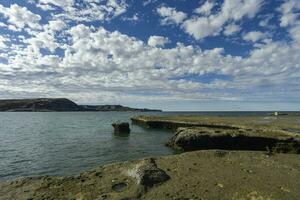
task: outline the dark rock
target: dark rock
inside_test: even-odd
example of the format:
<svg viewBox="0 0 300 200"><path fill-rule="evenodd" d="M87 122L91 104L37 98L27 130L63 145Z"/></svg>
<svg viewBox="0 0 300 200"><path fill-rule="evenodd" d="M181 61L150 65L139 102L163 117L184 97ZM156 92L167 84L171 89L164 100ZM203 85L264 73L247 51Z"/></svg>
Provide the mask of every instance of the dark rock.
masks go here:
<svg viewBox="0 0 300 200"><path fill-rule="evenodd" d="M123 133L126 134L130 133L129 123L122 122L124 123L113 123L112 125L114 128L114 133L119 134L121 133L122 135Z"/></svg>
<svg viewBox="0 0 300 200"><path fill-rule="evenodd" d="M145 186L147 187L151 187L155 185L160 184L170 179L170 177L166 172L159 168L157 166L154 159L152 158L150 158L150 159L146 161L146 163L141 166L138 170L138 174L140 178L140 184Z"/></svg>

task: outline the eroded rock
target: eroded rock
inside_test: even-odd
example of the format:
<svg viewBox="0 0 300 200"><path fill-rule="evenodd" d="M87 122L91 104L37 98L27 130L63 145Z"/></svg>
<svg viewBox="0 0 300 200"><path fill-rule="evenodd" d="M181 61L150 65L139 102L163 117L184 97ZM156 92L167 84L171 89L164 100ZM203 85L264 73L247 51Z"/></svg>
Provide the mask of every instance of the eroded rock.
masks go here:
<svg viewBox="0 0 300 200"><path fill-rule="evenodd" d="M158 167L153 158L149 158L144 160L139 163L132 169L127 171L126 174L137 179L137 183L143 186L148 187L153 187L154 185L158 185L163 183L169 180L170 176L163 170L159 168Z"/></svg>
<svg viewBox="0 0 300 200"><path fill-rule="evenodd" d="M192 127L186 128L178 128L177 132L174 135L166 144L168 146L176 149L180 149L185 151L200 150L211 149L234 150L245 150L264 151L268 151L266 150L282 153L300 153L300 143L299 139L290 138L289 135L280 135L275 132L265 130L245 129L222 129L199 127Z"/></svg>
<svg viewBox="0 0 300 200"><path fill-rule="evenodd" d="M119 134L129 134L130 132L130 130L129 123L124 122L122 123L113 123L112 125L114 128L114 133Z"/></svg>

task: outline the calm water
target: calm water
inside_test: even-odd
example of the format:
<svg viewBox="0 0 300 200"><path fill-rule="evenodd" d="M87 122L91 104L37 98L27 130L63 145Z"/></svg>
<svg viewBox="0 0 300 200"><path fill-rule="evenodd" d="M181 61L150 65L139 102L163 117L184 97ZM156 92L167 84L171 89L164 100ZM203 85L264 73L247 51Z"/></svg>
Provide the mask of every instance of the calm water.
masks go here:
<svg viewBox="0 0 300 200"><path fill-rule="evenodd" d="M146 130L136 126L132 126L132 131L129 137L119 137L114 135L111 123L117 121L128 121L131 116L137 115L140 113L124 112L94 112L56 113L0 113L0 180L11 179L21 176L44 175L68 175L75 174L98 165L117 161L121 161L156 155L164 155L173 154L172 150L163 145L171 135L171 132L152 130Z"/></svg>
<svg viewBox="0 0 300 200"><path fill-rule="evenodd" d="M129 137L119 137L114 135L111 123L117 121L130 121L130 117L142 114L131 112L75 112L57 113L53 112L45 113L0 113L0 180L12 179L21 176L50 175L66 175L77 174L84 170L103 164L152 156L174 154L172 150L164 146L168 138L172 136L171 132L156 130L146 130L137 126L131 126L132 131ZM243 113L239 112L221 113L180 113L181 114L206 115L263 115L267 115L267 113ZM180 114L178 113L141 113L144 114L163 115Z"/></svg>

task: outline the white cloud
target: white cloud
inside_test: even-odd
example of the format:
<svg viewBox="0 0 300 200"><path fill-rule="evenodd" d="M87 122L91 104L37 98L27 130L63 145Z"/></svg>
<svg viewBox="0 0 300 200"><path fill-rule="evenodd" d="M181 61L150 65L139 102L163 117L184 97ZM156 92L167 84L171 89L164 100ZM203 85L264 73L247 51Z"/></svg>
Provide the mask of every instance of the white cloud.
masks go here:
<svg viewBox="0 0 300 200"><path fill-rule="evenodd" d="M287 27L293 42L260 41L270 36L265 33L253 31L245 34L243 38L248 41L257 42L254 49L249 51L249 56L242 57L230 55L222 48L202 49L198 46L179 44L171 48L161 48L169 41L167 37L157 36L152 36L145 42L134 37L130 37L117 31L109 31L102 27L89 26L79 23L68 23L70 19L81 21L98 19L106 20L125 11L115 12L114 7L121 6L114 3L106 4L101 3L103 9L96 11L100 5L97 0L85 0L87 7L81 11L80 6L69 4L62 15L52 15L48 22L43 25L43 29L30 31L31 35L18 36L14 41L6 41L6 37L0 39L0 46L5 48L9 45L9 51L0 52L0 57L8 61L0 64L0 96L8 95L22 97L31 96L65 96L76 100L95 103L104 102L138 101L149 102L155 101L200 100L256 100L290 99L299 99L299 89L300 68L299 59L300 45L295 41L300 41L298 21L289 22ZM239 21L246 17L254 17L261 5L261 1L225 0L220 9L212 13L210 8L200 12L189 18L186 14L171 8L165 8L163 22L177 24L188 33L199 39L218 34L231 35L240 31ZM48 1L47 5L55 10L59 3L53 4ZM18 30L21 26L9 22L12 29ZM24 22L23 29L33 29L28 24ZM59 56L55 53L58 47L63 52ZM206 77L214 77L210 81ZM94 8L96 13L91 13Z"/></svg>
<svg viewBox="0 0 300 200"><path fill-rule="evenodd" d="M266 14L268 15L263 15L260 17L263 19L259 22L259 26L269 28L274 28L274 26L269 24L271 19L275 16L272 14Z"/></svg>
<svg viewBox="0 0 300 200"><path fill-rule="evenodd" d="M282 96L280 92L269 94L267 89L263 95L256 95L252 89L267 86L275 89L287 84L295 84L294 88L299 86L298 81L300 65L298 61L300 45L275 42L263 43L251 52L249 57L243 58L238 56L224 55L224 48L218 48L207 50L202 50L198 47L188 46L178 43L176 47L166 49L157 47L157 45L148 45L134 37L130 37L119 32L110 32L101 27L95 28L80 24L68 30L71 40L59 45L46 30L26 41L31 45L25 47L15 48L11 51L15 56L8 57L8 64L1 64L0 74L8 74L19 79L12 80L6 79L0 81L0 88L4 91L25 95L24 91L42 96L53 95L63 95L77 100L83 96L89 99L106 102L113 101L117 95L119 100L136 101L146 101L159 100L164 101L189 99L193 100L214 99L245 99L252 100L254 95L256 100L260 98L268 99L277 98L283 98L287 95L293 96L295 92L287 90ZM46 48L54 50L58 45L65 50L64 56L61 58L55 55L44 55L39 52L40 48ZM220 76L230 77L228 81L218 77L210 82L201 81L202 75L216 74ZM183 78L186 76L198 76L200 81ZM147 93L147 98L142 94Z"/></svg>
<svg viewBox="0 0 300 200"><path fill-rule="evenodd" d="M157 36L150 36L148 40L148 45L154 47L162 47L166 44L170 42L170 41L167 37Z"/></svg>
<svg viewBox="0 0 300 200"><path fill-rule="evenodd" d="M225 27L223 32L225 36L226 35L227 36L232 35L240 31L241 29L241 27L235 24L230 24Z"/></svg>
<svg viewBox="0 0 300 200"><path fill-rule="evenodd" d="M0 51L6 48L8 46L4 43L10 40L7 39L7 38L0 35Z"/></svg>
<svg viewBox="0 0 300 200"><path fill-rule="evenodd" d="M41 20L41 17L39 15L35 14L30 11L25 7L22 7L16 4L11 5L8 9L8 7L5 7L0 4L0 13L2 13L7 19L8 17L8 22L18 28L24 28L27 26L30 28L35 29L39 29L42 27L39 25L39 21Z"/></svg>
<svg viewBox="0 0 300 200"><path fill-rule="evenodd" d="M212 10L215 5L214 1L206 1L203 5L196 9L195 10L194 12L200 14L207 16L210 15Z"/></svg>
<svg viewBox="0 0 300 200"><path fill-rule="evenodd" d="M176 10L173 8L163 7L159 8L164 10L158 10L161 17L163 17L162 22L165 24L171 23L180 24L183 29L189 34L193 36L194 38L199 40L209 36L214 36L219 35L222 30L224 29L224 25L229 22L236 22L240 20L245 17L252 18L256 15L262 6L263 0L225 0L221 7L220 12L213 14L209 13L213 6L213 3L207 1L207 2L195 11L203 15L198 16L194 16L188 19L186 14L182 12ZM174 19L177 15L176 20Z"/></svg>
<svg viewBox="0 0 300 200"><path fill-rule="evenodd" d="M280 21L280 26L285 27L287 28L289 32L291 37L293 38L295 42L300 42L300 19L299 21L300 13L299 15L300 7L300 2L296 0L289 0L284 3L281 6L278 10L280 11L282 15Z"/></svg>
<svg viewBox="0 0 300 200"><path fill-rule="evenodd" d="M183 22L183 20L188 16L185 13L178 11L177 12L175 8L165 7L161 7L157 9L157 13L163 18L161 22L161 23L165 25L168 24L172 23L179 24Z"/></svg>
<svg viewBox="0 0 300 200"><path fill-rule="evenodd" d="M67 28L67 24L63 21L59 20L55 20L53 21L49 21L47 25L44 26L44 29L48 29L55 32L58 31L65 30L63 29Z"/></svg>
<svg viewBox="0 0 300 200"><path fill-rule="evenodd" d="M288 0L284 2L279 9L279 10L282 14L282 16L280 20L280 26L285 27L292 25L296 22L298 17L299 17L299 13L295 13L295 11L300 9L300 2L297 0Z"/></svg>
<svg viewBox="0 0 300 200"><path fill-rule="evenodd" d="M259 31L252 31L250 32L249 32L243 35L243 39L247 41L256 42L258 41L266 38L266 34L263 33Z"/></svg>
<svg viewBox="0 0 300 200"><path fill-rule="evenodd" d="M44 10L55 10L57 6L66 12L54 16L57 18L67 19L80 22L87 22L98 21L109 20L122 14L125 13L128 7L126 0L108 0L104 1L96 0L87 0L77 3L73 0L34 0L38 6Z"/></svg>

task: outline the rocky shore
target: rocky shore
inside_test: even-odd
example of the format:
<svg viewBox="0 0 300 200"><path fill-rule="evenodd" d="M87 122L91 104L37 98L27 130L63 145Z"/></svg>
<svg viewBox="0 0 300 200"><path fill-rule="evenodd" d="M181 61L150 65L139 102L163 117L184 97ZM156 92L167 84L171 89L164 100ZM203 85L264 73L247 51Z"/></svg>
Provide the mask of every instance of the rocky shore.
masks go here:
<svg viewBox="0 0 300 200"><path fill-rule="evenodd" d="M299 152L300 136L296 134L299 129L298 118L291 118L287 116L280 118L268 118L268 122L262 121L266 118L250 117L214 117L182 116L160 117L139 116L132 118L132 122L147 128L163 128L176 131L173 137L167 142L168 146L188 152L175 155L156 158L149 158L106 165L82 173L76 176L58 177L45 176L41 177L29 177L0 183L0 200L16 199L25 200L45 199L49 200L64 199L85 200L106 199L119 200L152 199L201 200L213 200L218 199L227 200L276 200L287 199L296 200L300 199L300 165Z"/></svg>
<svg viewBox="0 0 300 200"><path fill-rule="evenodd" d="M186 199L219 199L250 200L254 199L265 200L277 200L286 199L295 200L300 199L300 195L299 191L300 185L300 162L299 155L293 154L278 154L270 156L262 152L232 151L226 151L213 150L209 151L195 151L172 156L168 156L154 159L152 158L107 165L93 169L76 176L62 177L41 177L21 178L15 181L0 183L0 200L16 199L25 200L45 199L49 200L65 199L86 200L105 199L122 200L147 199L151 200L156 199L175 199L179 200Z"/></svg>

